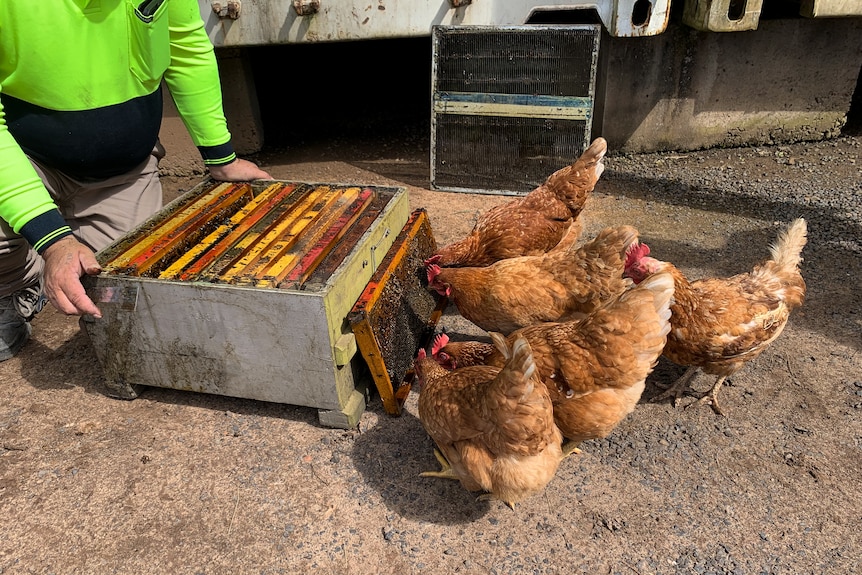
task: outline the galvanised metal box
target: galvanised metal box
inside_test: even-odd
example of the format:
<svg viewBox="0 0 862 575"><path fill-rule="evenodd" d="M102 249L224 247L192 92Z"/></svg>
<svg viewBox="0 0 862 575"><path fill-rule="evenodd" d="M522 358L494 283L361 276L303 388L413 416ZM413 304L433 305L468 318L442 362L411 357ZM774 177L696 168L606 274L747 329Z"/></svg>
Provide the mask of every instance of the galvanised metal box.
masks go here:
<svg viewBox="0 0 862 575"><path fill-rule="evenodd" d="M348 428L356 424L366 404L358 373L364 368L347 315L410 216L406 188L275 181L222 184L207 180L177 199L144 223L97 254L104 271L83 280L88 293L101 309L103 318L83 317L83 322L102 366L109 395L131 399L137 396L142 385L169 388L318 408L320 422L326 426Z"/></svg>

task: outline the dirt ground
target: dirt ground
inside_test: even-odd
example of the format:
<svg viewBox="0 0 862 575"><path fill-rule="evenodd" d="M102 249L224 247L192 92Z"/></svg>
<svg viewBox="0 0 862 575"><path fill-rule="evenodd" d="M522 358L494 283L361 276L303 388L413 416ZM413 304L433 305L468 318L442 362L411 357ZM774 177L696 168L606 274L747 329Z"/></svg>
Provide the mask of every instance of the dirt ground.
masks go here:
<svg viewBox="0 0 862 575"><path fill-rule="evenodd" d="M777 342L732 379L721 395L727 416L717 416L707 407L687 409L647 401L658 391L653 382L670 382L682 369L661 360L637 409L606 439L584 443L583 454L566 459L545 492L511 509L500 503L479 501L455 482L419 477L419 472L436 468L431 444L418 419L413 392L401 417L388 417L374 396L356 430L321 427L314 409L151 387L133 402L107 398L95 354L77 321L47 308L34 321L34 336L19 356L0 365L0 573L347 574L461 573L466 574L785 574L862 572L862 319L858 283L862 273L862 210L862 137L845 137L836 141L769 148L607 158L608 168L585 212L588 235L613 222L634 224L656 253L676 263L692 277L742 272L764 256L781 223L799 215L809 219L810 236L803 266L809 297ZM326 142L304 148L270 151L255 158L278 179L407 185L412 207L426 207L438 244L465 234L481 210L510 198L428 190L428 146L421 137L384 141ZM475 333L449 309L440 324L463 336ZM197 183L197 179L165 179L167 200ZM694 387L706 390L711 380L700 375Z"/></svg>

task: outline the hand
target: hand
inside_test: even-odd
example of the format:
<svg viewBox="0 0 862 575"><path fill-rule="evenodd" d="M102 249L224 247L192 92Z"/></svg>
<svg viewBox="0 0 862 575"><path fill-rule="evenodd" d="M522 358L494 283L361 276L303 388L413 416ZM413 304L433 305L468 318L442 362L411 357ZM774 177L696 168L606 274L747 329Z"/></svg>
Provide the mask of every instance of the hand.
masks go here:
<svg viewBox="0 0 862 575"><path fill-rule="evenodd" d="M44 262L44 294L55 308L68 315L77 315L90 314L97 318L102 317L99 309L86 294L80 279L84 274L97 275L101 270L93 252L87 247L71 236L66 236L48 247L42 254Z"/></svg>
<svg viewBox="0 0 862 575"><path fill-rule="evenodd" d="M261 169L255 163L242 159L237 159L231 163L219 166L208 166L210 174L215 180L236 182L241 181L248 181L258 179L274 179L267 172Z"/></svg>

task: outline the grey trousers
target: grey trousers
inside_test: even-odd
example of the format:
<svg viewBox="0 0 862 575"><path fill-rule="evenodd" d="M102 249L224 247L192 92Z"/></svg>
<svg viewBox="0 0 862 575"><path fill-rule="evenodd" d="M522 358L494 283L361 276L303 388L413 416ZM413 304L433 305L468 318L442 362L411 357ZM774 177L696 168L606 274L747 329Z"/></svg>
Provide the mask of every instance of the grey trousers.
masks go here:
<svg viewBox="0 0 862 575"><path fill-rule="evenodd" d="M158 172L158 163L166 152L158 142L150 157L130 172L104 180L94 181L81 181L45 166L31 159L33 165L77 239L95 251L101 250L159 210L163 206L162 190ZM13 232L5 221L0 220L0 298L37 282L44 262L23 237Z"/></svg>

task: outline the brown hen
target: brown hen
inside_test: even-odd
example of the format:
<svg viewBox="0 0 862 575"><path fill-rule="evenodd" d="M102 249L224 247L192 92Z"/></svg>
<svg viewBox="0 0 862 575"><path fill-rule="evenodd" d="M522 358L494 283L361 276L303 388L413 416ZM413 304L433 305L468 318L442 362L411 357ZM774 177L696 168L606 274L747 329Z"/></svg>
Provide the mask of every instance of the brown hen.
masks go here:
<svg viewBox="0 0 862 575"><path fill-rule="evenodd" d="M745 363L754 359L781 334L787 323L791 311L803 303L806 286L800 272L801 252L807 241L807 224L801 217L784 229L771 249L771 259L758 265L750 272L726 278L712 278L689 281L673 264L648 257L649 248L642 244L633 250L626 266L626 274L638 283L655 272L672 273L675 285L675 303L672 307L672 328L663 355L678 365L689 366L684 374L664 392L652 399L657 402L672 397L675 406L699 370L716 377L714 385L697 403L709 402L716 414L723 414L716 396L725 380L742 368Z"/></svg>
<svg viewBox="0 0 862 575"><path fill-rule="evenodd" d="M523 338L530 343L540 377L548 389L553 405L555 423L569 441L563 450L569 454L581 441L605 437L634 409L645 387L645 381L662 352L670 326L670 309L674 291L672 274L660 273L651 277L581 320L561 323L541 323L512 332L508 339ZM433 349L450 365L464 366L481 357L486 365L498 366L506 359L500 353L479 342L448 343L443 339L438 339Z"/></svg>
<svg viewBox="0 0 862 575"><path fill-rule="evenodd" d="M474 341L468 341L450 342L448 335L444 333L436 334L432 343L431 356L443 367L449 370L453 370L459 367L484 365L488 357L493 354L495 350L494 346L484 342Z"/></svg>
<svg viewBox="0 0 862 575"><path fill-rule="evenodd" d="M607 301L621 294L632 282L623 276L627 250L637 241L637 230L629 225L603 229L596 238L580 247L564 238L561 245L540 256L526 256L502 260L485 267L441 268L433 263L427 269L429 288L450 299L462 316L486 331L494 331L507 334L517 329L540 322L569 320L583 317ZM569 235L577 232L571 227Z"/></svg>
<svg viewBox="0 0 862 575"><path fill-rule="evenodd" d="M603 138L597 138L574 163L555 172L541 185L523 197L492 208L482 214L467 237L447 245L427 260L426 264L434 263L442 267L482 267L503 259L544 253L558 244L573 222L577 222L577 233L574 239L580 234L580 223L578 217L604 169L603 160L608 145Z"/></svg>
<svg viewBox="0 0 862 575"><path fill-rule="evenodd" d="M425 472L423 476L457 479L468 491L485 491L484 499L500 499L512 508L518 502L541 491L552 480L562 458L562 436L554 423L551 403L547 391L536 376L536 368L529 344L522 338L516 338L510 348L501 335L491 333L502 357L501 367L475 366L449 372L421 350L415 362L415 371L420 387L418 406L420 420L439 450L434 452L443 469L438 472Z"/></svg>

